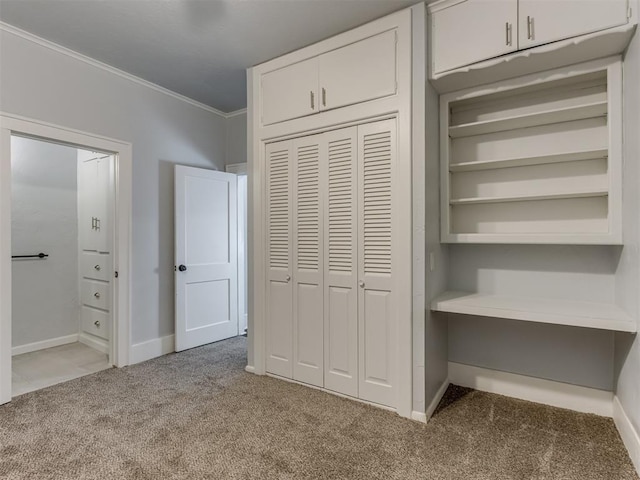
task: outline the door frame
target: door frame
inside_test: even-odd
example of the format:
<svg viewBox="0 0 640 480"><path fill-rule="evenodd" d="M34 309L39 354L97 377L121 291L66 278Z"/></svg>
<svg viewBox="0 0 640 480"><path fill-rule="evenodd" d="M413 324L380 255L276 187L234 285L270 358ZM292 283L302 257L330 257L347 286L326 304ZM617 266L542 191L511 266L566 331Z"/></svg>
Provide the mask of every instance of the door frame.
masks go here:
<svg viewBox="0 0 640 480"><path fill-rule="evenodd" d="M113 324L109 355L110 361L114 366L121 367L128 365L130 356L131 268L132 239L131 234L132 210L132 143L125 142L8 113L0 112L0 404L11 402L12 350L11 333L12 325L11 290L11 136L16 135L93 150L103 151L114 155L114 222L112 237L113 252L112 259L113 272L118 272L117 281L114 281L112 300Z"/></svg>
<svg viewBox="0 0 640 480"><path fill-rule="evenodd" d="M243 335L248 329L248 309L242 306L243 313L240 310L240 298L248 299L248 269L241 268L240 257L241 253L238 248L238 301L239 313L239 323L244 325L246 331L239 330L239 335ZM248 192L250 185L248 178L248 163L241 163L229 164L225 166L226 173L233 173L239 176L247 176L247 179L245 203L245 208L248 214ZM245 249L247 253L243 259L243 266L247 267L248 261L248 215L247 218L247 231L243 233L240 221L240 209L238 209L238 241L242 235L245 243ZM248 301L244 303L248 304ZM243 315L243 319L240 318Z"/></svg>

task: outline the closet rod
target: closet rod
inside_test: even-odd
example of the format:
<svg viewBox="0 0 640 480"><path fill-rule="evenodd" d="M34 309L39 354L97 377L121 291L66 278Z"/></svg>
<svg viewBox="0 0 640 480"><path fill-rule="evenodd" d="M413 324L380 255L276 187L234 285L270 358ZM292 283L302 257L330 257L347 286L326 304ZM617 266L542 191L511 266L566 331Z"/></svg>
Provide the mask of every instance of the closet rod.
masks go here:
<svg viewBox="0 0 640 480"><path fill-rule="evenodd" d="M50 255L40 252L42 253L30 255L12 255L11 259L22 258L38 258L42 259L47 257Z"/></svg>

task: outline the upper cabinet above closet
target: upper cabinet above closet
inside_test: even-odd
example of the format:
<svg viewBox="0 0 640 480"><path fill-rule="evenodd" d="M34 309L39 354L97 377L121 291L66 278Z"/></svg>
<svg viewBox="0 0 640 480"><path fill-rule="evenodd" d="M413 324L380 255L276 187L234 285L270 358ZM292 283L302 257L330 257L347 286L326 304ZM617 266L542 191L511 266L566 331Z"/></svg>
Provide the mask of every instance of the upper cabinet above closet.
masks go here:
<svg viewBox="0 0 640 480"><path fill-rule="evenodd" d="M442 93L519 76L526 74L621 53L628 43L637 25L636 14L626 0L442 0L429 5L430 47L430 80L437 90Z"/></svg>
<svg viewBox="0 0 640 480"><path fill-rule="evenodd" d="M396 93L396 30L390 30L323 54L263 74L261 78L262 120L263 125L268 125L305 116L332 109L376 99Z"/></svg>

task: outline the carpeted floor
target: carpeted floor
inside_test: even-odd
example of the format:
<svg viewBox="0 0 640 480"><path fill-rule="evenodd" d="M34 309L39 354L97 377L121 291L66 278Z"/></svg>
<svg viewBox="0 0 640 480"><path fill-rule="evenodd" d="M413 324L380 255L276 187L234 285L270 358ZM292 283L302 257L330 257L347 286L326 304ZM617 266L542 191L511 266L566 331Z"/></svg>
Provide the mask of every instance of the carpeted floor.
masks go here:
<svg viewBox="0 0 640 480"><path fill-rule="evenodd" d="M436 414L428 426L400 418L392 413L301 386L244 372L246 338L240 337L122 369L111 369L19 397L10 404L0 407L0 478L5 479L291 479L354 479L497 480L508 479L617 480L638 479L611 420L455 387L451 387Z"/></svg>

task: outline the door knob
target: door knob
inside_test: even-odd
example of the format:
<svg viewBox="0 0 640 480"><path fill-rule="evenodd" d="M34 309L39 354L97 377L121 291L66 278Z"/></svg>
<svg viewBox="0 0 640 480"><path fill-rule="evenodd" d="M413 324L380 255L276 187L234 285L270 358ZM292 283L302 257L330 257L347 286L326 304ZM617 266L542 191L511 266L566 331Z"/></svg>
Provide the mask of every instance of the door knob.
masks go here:
<svg viewBox="0 0 640 480"><path fill-rule="evenodd" d="M359 286L362 288L366 287L365 286L365 282L363 281L359 281Z"/></svg>
<svg viewBox="0 0 640 480"><path fill-rule="evenodd" d="M187 270L187 267L185 265L181 264L178 268L179 271L183 272Z"/></svg>

